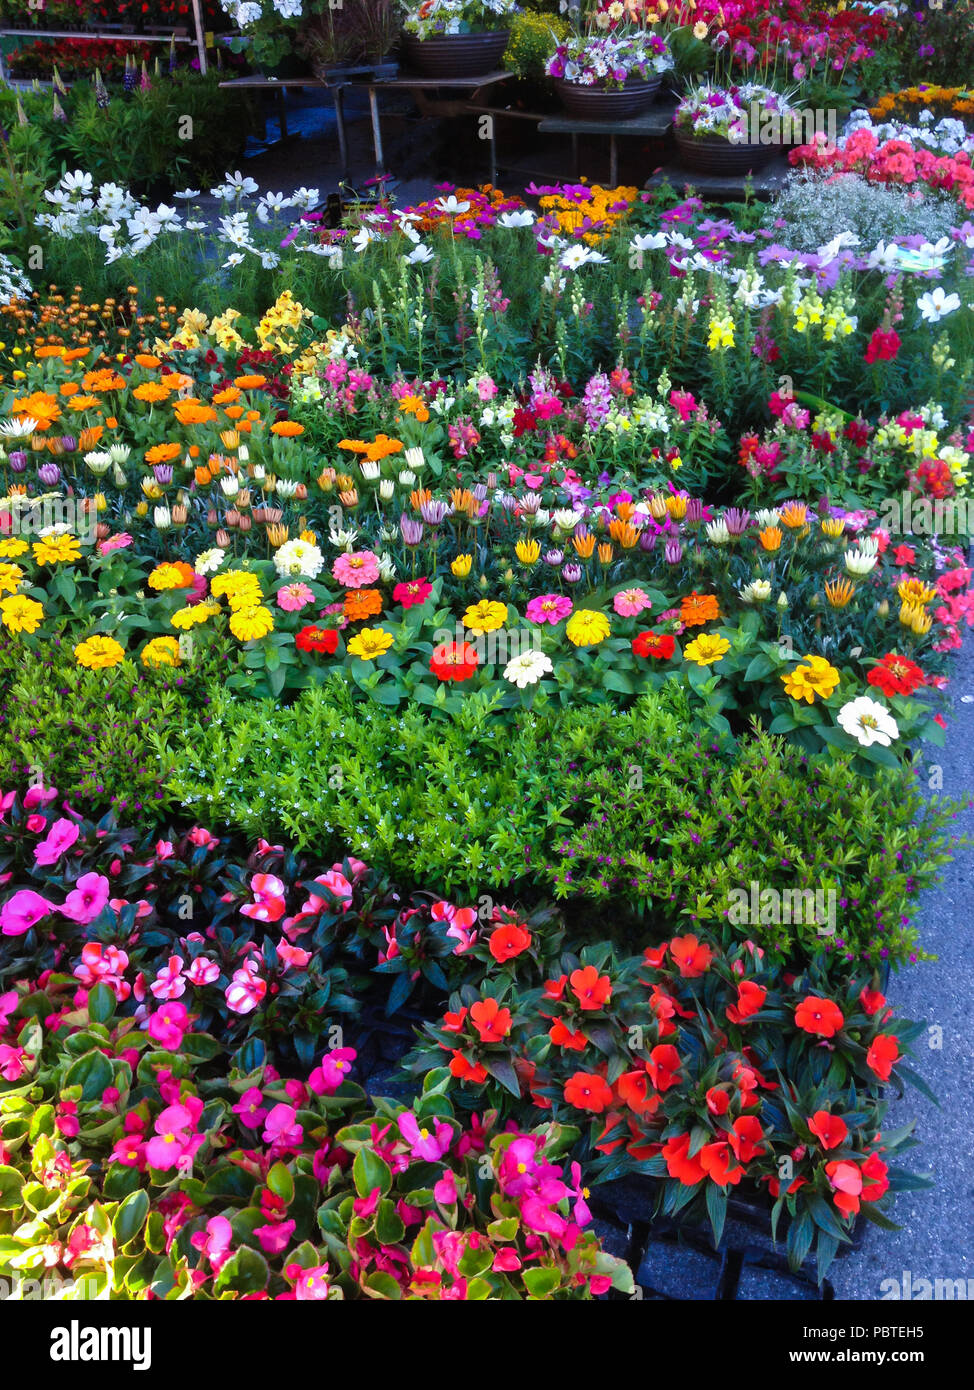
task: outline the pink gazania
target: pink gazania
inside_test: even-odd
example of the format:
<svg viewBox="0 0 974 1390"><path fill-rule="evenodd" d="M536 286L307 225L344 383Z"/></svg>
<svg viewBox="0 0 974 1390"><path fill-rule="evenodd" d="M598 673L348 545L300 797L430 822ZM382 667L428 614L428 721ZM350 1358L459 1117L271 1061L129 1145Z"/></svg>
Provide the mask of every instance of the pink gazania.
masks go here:
<svg viewBox="0 0 974 1390"><path fill-rule="evenodd" d="M234 1013L245 1015L256 1009L266 995L267 984L249 963L234 973L231 984L226 988L225 995L228 1007Z"/></svg>
<svg viewBox="0 0 974 1390"><path fill-rule="evenodd" d="M339 554L332 566L333 577L346 588L356 589L372 585L379 577L380 571L378 559L370 550Z"/></svg>
<svg viewBox="0 0 974 1390"><path fill-rule="evenodd" d="M110 891L109 881L106 876L92 872L81 876L77 881L75 888L68 896L64 904L58 909L62 915L82 925L87 925L97 917L108 903Z"/></svg>
<svg viewBox="0 0 974 1390"><path fill-rule="evenodd" d="M653 605L644 591L639 588L631 588L620 592L615 595L613 601L614 612L623 617L636 617L640 612L651 609Z"/></svg>
<svg viewBox="0 0 974 1390"><path fill-rule="evenodd" d="M314 594L308 585L300 582L295 582L284 586L277 592L276 599L278 606L284 611L290 613L299 612L310 604L314 602Z"/></svg>
<svg viewBox="0 0 974 1390"><path fill-rule="evenodd" d="M158 972L155 980L150 987L151 992L156 998L167 999L177 999L185 993L186 983L182 976L185 962L179 957L174 955L169 957L167 965Z"/></svg>
<svg viewBox="0 0 974 1390"><path fill-rule="evenodd" d="M283 881L272 874L258 873L251 878L250 889L256 901L241 906L240 910L243 915L264 922L276 922L283 916L286 910L285 894L286 890Z"/></svg>
<svg viewBox="0 0 974 1390"><path fill-rule="evenodd" d="M39 866L52 866L75 843L80 833L78 825L73 821L66 818L59 818L50 828L46 837L35 846L34 853L35 863ZM42 825L47 823L41 817Z"/></svg>
<svg viewBox="0 0 974 1390"><path fill-rule="evenodd" d="M175 1001L169 1001L148 1017L147 1031L150 1037L166 1050L175 1050L181 1045L184 1034L190 1030L190 1021L187 1006Z"/></svg>
<svg viewBox="0 0 974 1390"><path fill-rule="evenodd" d="M17 891L5 904L0 912L0 934L7 936L17 936L26 934L37 922L58 910L56 905L32 890L26 889Z"/></svg>
<svg viewBox="0 0 974 1390"><path fill-rule="evenodd" d="M548 594L530 600L526 609L526 616L530 622L541 624L547 623L553 626L571 614L574 605L571 599L564 595Z"/></svg>

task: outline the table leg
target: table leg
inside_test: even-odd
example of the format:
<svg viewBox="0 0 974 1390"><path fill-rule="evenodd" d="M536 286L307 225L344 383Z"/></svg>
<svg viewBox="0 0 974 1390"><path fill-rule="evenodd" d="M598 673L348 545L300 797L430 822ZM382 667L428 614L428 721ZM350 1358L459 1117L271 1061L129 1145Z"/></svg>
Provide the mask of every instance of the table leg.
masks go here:
<svg viewBox="0 0 974 1390"><path fill-rule="evenodd" d="M278 93L280 137L283 141L288 138L287 120L286 113L286 89L280 88Z"/></svg>
<svg viewBox="0 0 974 1390"><path fill-rule="evenodd" d="M334 98L337 128L338 140L343 173L347 175L348 171L348 160L347 137L344 115L344 88L341 84L334 89Z"/></svg>
<svg viewBox="0 0 974 1390"><path fill-rule="evenodd" d="M369 86L369 96L373 137L376 173L381 174L385 172L377 92L375 86Z"/></svg>
<svg viewBox="0 0 974 1390"><path fill-rule="evenodd" d="M579 142L577 132L572 132L571 139L573 165L575 173L576 181L581 177L581 171L579 157Z"/></svg>
<svg viewBox="0 0 974 1390"><path fill-rule="evenodd" d="M613 133L610 137L610 172L609 177L610 187L614 188L618 185L617 168L617 151L616 138Z"/></svg>
<svg viewBox="0 0 974 1390"><path fill-rule="evenodd" d="M497 187L498 174L496 140L496 132L495 115L489 114L490 126L489 150L490 156L490 181L492 187Z"/></svg>

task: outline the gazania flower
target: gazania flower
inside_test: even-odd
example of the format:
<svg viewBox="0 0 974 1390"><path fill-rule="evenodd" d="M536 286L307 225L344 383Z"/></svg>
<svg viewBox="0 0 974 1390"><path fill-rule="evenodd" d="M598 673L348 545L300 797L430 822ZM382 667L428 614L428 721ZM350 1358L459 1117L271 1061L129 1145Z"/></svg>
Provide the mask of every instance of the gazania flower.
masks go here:
<svg viewBox="0 0 974 1390"><path fill-rule="evenodd" d="M813 703L816 695L823 699L828 698L840 683L840 674L825 658L817 656L806 656L804 660L793 672L781 676L787 695L796 700L804 700L809 704Z"/></svg>
<svg viewBox="0 0 974 1390"><path fill-rule="evenodd" d="M670 634L658 634L651 631L646 631L638 634L631 644L634 655L643 658L650 657L660 660L668 660L673 656L675 648L675 638Z"/></svg>
<svg viewBox="0 0 974 1390"><path fill-rule="evenodd" d="M45 615L41 603L21 595L13 595L0 600L0 620L5 628L14 635L22 631L32 635Z"/></svg>
<svg viewBox="0 0 974 1390"><path fill-rule="evenodd" d="M322 628L315 625L308 625L301 629L295 636L295 645L298 650L333 655L337 649L338 641L338 632L334 629Z"/></svg>
<svg viewBox="0 0 974 1390"><path fill-rule="evenodd" d="M714 595L702 595L694 592L681 600L680 618L686 627L698 626L720 618L719 603Z"/></svg>
<svg viewBox="0 0 974 1390"><path fill-rule="evenodd" d="M471 678L479 665L476 649L471 644L464 642L460 643L450 642L436 647L432 653L430 661L430 670L442 682L454 681L458 682Z"/></svg>
<svg viewBox="0 0 974 1390"><path fill-rule="evenodd" d="M797 1007L795 1013L795 1022L797 1027L808 1033L825 1038L832 1038L842 1027L845 1020L840 1008L831 1000L809 995Z"/></svg>
<svg viewBox="0 0 974 1390"><path fill-rule="evenodd" d="M879 689L888 696L895 694L911 695L920 686L925 684L924 673L918 665L909 659L893 653L887 653L879 664L871 669L867 676L868 683Z"/></svg>
<svg viewBox="0 0 974 1390"><path fill-rule="evenodd" d="M826 583L824 587L825 596L830 606L834 609L842 609L847 606L856 593L855 586L846 578L841 578Z"/></svg>
<svg viewBox="0 0 974 1390"><path fill-rule="evenodd" d="M39 564L53 564L77 561L81 555L80 543L75 537L68 534L61 534L43 538L33 543L32 550L35 561Z"/></svg>
<svg viewBox="0 0 974 1390"><path fill-rule="evenodd" d="M165 666L179 666L181 662L179 643L177 639L165 636L161 636L149 641L143 649L140 658L143 665L150 668Z"/></svg>
<svg viewBox="0 0 974 1390"><path fill-rule="evenodd" d="M919 579L910 578L901 581L897 586L897 594L903 602L922 607L936 597L936 589L927 585Z"/></svg>
<svg viewBox="0 0 974 1390"><path fill-rule="evenodd" d="M684 648L684 658L702 667L721 661L730 648L730 641L716 634L702 633Z"/></svg>
<svg viewBox="0 0 974 1390"><path fill-rule="evenodd" d="M507 618L508 610L506 605L500 602L485 599L468 607L463 616L464 627L477 635L503 628Z"/></svg>
<svg viewBox="0 0 974 1390"><path fill-rule="evenodd" d="M841 728L857 739L861 746L870 747L875 743L887 748L899 735L899 729L896 721L885 706L867 696L860 696L843 705L837 715L837 721Z"/></svg>
<svg viewBox="0 0 974 1390"><path fill-rule="evenodd" d="M780 528L772 526L768 526L760 531L758 537L760 543L763 549L768 552L775 552L780 548L783 538L783 534Z"/></svg>
<svg viewBox="0 0 974 1390"><path fill-rule="evenodd" d="M393 644L393 638L391 634L380 628L364 628L347 643L347 651L351 655L367 661L376 659L387 651Z"/></svg>
<svg viewBox="0 0 974 1390"><path fill-rule="evenodd" d="M537 684L543 676L552 672L553 668L551 660L543 652L530 650L512 659L505 667L503 673L505 679L520 689Z"/></svg>
<svg viewBox="0 0 974 1390"><path fill-rule="evenodd" d="M232 613L229 622L230 631L241 642L259 640L268 635L274 628L273 614L268 608L259 605L251 607L241 607Z"/></svg>
<svg viewBox="0 0 974 1390"><path fill-rule="evenodd" d="M580 609L571 615L566 625L566 635L569 641L577 647L593 646L601 643L610 634L610 624L608 618L603 613L593 610Z"/></svg>
<svg viewBox="0 0 974 1390"><path fill-rule="evenodd" d="M124 648L113 638L100 635L95 635L74 646L74 654L78 664L91 669L98 669L114 667L124 660L125 654Z"/></svg>

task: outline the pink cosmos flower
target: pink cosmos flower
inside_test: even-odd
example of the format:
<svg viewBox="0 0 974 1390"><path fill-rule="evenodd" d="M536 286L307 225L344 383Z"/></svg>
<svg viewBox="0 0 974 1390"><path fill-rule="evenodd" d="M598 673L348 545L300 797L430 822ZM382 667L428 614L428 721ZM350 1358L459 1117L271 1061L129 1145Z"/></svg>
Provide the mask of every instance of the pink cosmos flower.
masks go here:
<svg viewBox="0 0 974 1390"><path fill-rule="evenodd" d="M59 910L62 915L83 925L87 925L97 917L108 903L110 888L108 877L90 871L79 878L75 887Z"/></svg>
<svg viewBox="0 0 974 1390"><path fill-rule="evenodd" d="M321 1064L311 1072L308 1081L309 1088L319 1095L330 1095L335 1093L348 1076L358 1052L351 1048L336 1048L322 1058Z"/></svg>
<svg viewBox="0 0 974 1390"><path fill-rule="evenodd" d="M420 1127L415 1115L410 1111L405 1111L398 1118L399 1131L405 1141L409 1144L414 1157L433 1162L438 1161L448 1150L452 1142L453 1132L451 1126L440 1120L432 1121L433 1128Z"/></svg>
<svg viewBox="0 0 974 1390"><path fill-rule="evenodd" d="M0 934L10 936L22 935L29 931L39 920L58 910L55 905L32 890L27 889L16 892L4 905L0 913Z"/></svg>
<svg viewBox="0 0 974 1390"><path fill-rule="evenodd" d="M335 560L332 567L332 573L335 579L346 588L356 589L372 585L379 577L380 570L377 557L370 551L362 551L340 554Z"/></svg>
<svg viewBox="0 0 974 1390"><path fill-rule="evenodd" d="M299 612L314 601L314 594L307 584L296 582L284 586L277 593L276 600L279 607L286 612Z"/></svg>
<svg viewBox="0 0 974 1390"><path fill-rule="evenodd" d="M188 1011L185 1005L171 1000L154 1012L148 1019L147 1031L150 1037L166 1050L173 1051L181 1045L184 1034L191 1029Z"/></svg>
<svg viewBox="0 0 974 1390"><path fill-rule="evenodd" d="M35 863L39 866L51 866L77 841L80 831L77 825L74 821L61 817L51 826L46 837L35 846L34 853Z"/></svg>
<svg viewBox="0 0 974 1390"><path fill-rule="evenodd" d="M532 599L528 604L526 610L526 615L529 621L536 623L547 623L553 626L570 615L573 608L573 601L568 597L563 595L549 594Z"/></svg>
<svg viewBox="0 0 974 1390"><path fill-rule="evenodd" d="M652 609L652 604L645 592L638 588L632 588L619 592L614 596L613 605L615 612L622 617L636 617L641 611Z"/></svg>

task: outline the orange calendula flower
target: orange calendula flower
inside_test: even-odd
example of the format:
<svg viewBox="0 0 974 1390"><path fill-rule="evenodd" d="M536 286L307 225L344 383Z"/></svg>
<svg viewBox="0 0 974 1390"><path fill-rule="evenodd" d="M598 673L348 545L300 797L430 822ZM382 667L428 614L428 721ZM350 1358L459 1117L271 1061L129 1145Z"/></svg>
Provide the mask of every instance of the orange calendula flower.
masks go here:
<svg viewBox="0 0 974 1390"><path fill-rule="evenodd" d="M63 357L65 350L63 346L57 345L50 345L37 348L35 352L35 356L38 360L42 360L54 357Z"/></svg>
<svg viewBox="0 0 974 1390"><path fill-rule="evenodd" d="M242 392L236 387L228 387L213 395L212 400L214 405L222 405L231 404L239 400Z"/></svg>
<svg viewBox="0 0 974 1390"><path fill-rule="evenodd" d="M84 394L74 396L68 400L68 405L71 410L78 412L93 409L100 406L101 402L99 396L88 394Z"/></svg>
<svg viewBox="0 0 974 1390"><path fill-rule="evenodd" d="M150 370L160 367L162 359L153 354L147 353L140 353L135 355L134 360L137 365L145 369Z"/></svg>
<svg viewBox="0 0 974 1390"><path fill-rule="evenodd" d="M145 461L151 465L167 463L173 461L182 454L182 447L179 443L169 442L153 446L145 452Z"/></svg>
<svg viewBox="0 0 974 1390"><path fill-rule="evenodd" d="M179 423L185 426L197 425L211 423L217 419L217 413L215 409L194 399L185 399L178 402L174 407L174 413Z"/></svg>
<svg viewBox="0 0 974 1390"><path fill-rule="evenodd" d="M27 396L14 399L10 408L11 414L27 416L37 421L37 432L45 430L62 414L56 395L38 391Z"/></svg>
<svg viewBox="0 0 974 1390"><path fill-rule="evenodd" d="M244 374L234 378L233 385L243 390L259 389L266 385L267 377L259 374Z"/></svg>
<svg viewBox="0 0 974 1390"><path fill-rule="evenodd" d="M305 432L304 426L294 421L288 420L275 422L270 428L271 433L279 437L290 438L298 436Z"/></svg>
<svg viewBox="0 0 974 1390"><path fill-rule="evenodd" d="M162 381L143 382L131 392L135 399L151 403L166 401L171 394L171 388Z"/></svg>
<svg viewBox="0 0 974 1390"><path fill-rule="evenodd" d="M121 376L111 369L98 369L86 373L83 379L83 387L85 391L92 391L107 392L124 390L127 384L125 378Z"/></svg>

